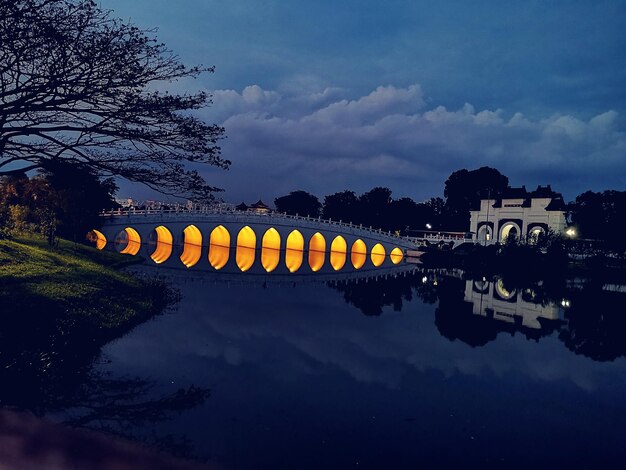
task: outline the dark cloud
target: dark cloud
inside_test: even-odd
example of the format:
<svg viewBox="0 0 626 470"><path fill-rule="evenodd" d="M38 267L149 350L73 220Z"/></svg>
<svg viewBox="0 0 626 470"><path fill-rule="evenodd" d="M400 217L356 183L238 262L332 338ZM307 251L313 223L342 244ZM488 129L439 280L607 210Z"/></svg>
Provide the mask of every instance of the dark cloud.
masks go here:
<svg viewBox="0 0 626 470"><path fill-rule="evenodd" d="M234 162L231 171L224 174L211 173L212 182L227 189L226 197L235 200L262 197L268 199L301 188L322 195L349 188L365 190L377 185L389 186L399 196L407 195L418 200L441 194L444 180L454 170L488 165L499 169L510 177L513 183L530 185L550 183L570 197L590 188L626 187L626 136L618 125L618 112L609 110L586 120L569 115L556 114L537 120L529 119L519 112L509 115L501 110L477 110L468 103L456 111L426 103L421 87L415 84L405 88L381 85L365 96L351 100L342 97L340 90L294 95L285 95L253 85L240 91L219 90L214 93L214 107L207 111L207 118L222 121L229 137L224 144L224 154Z"/></svg>
<svg viewBox="0 0 626 470"><path fill-rule="evenodd" d="M608 0L592 2L504 2L493 0L432 2L395 0L383 3L371 0L301 2L236 0L225 2L189 0L184 6L164 0L103 0L103 6L145 28L159 27L158 36L186 62L216 65L216 74L202 76L198 82L174 84L182 92L203 87L215 91L216 107L204 114L209 121L226 122L229 137L223 148L234 165L229 173L205 170L210 182L227 188L227 200L269 198L300 187L321 195L348 187L365 191L375 184L389 185L397 194L420 198L441 194L444 180L454 169L493 165L509 175L514 185L553 184L570 198L587 189L624 188L624 129L626 125L626 66L625 3Z"/></svg>

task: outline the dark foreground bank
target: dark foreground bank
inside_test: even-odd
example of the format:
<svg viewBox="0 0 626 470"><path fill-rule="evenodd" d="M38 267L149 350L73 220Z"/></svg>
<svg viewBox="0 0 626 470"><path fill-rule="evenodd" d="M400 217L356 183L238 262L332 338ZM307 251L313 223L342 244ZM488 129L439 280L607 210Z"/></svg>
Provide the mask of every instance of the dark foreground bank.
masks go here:
<svg viewBox="0 0 626 470"><path fill-rule="evenodd" d="M159 281L137 278L119 270L129 262L121 256L99 252L94 249L62 240L56 248L49 248L43 240L35 237L11 240L0 240L0 340L3 346L0 352L0 375L3 383L9 380L20 385L11 387L0 393L0 406L12 405L19 408L22 403L32 403L33 395L50 395L56 382L79 376L82 369L88 367L102 345L162 311L172 299L171 292Z"/></svg>

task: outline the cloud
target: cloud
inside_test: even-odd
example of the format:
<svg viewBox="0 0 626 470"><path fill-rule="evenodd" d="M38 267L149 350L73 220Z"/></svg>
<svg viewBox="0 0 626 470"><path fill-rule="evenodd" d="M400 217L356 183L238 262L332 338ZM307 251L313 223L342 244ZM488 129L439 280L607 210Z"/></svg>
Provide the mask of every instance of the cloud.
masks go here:
<svg viewBox="0 0 626 470"><path fill-rule="evenodd" d="M416 84L403 88L381 85L367 95L350 98L345 90L329 87L319 91L306 91L301 93L268 91L255 84L241 90L219 90L214 93L214 107L207 110L206 119L224 123L228 137L223 146L224 155L233 161L231 171L225 174L211 173L208 177L212 183L226 188L226 200L253 199L261 196L268 200L296 189L305 189L320 196L348 188L363 191L375 186L388 186L399 196L409 196L419 200L441 194L444 181L451 172L461 168L475 168L485 165L497 168L509 177L514 185L551 184L570 198L588 189L624 188L626 172L626 134L619 127L619 114L611 109L587 120L570 115L555 114L541 119L529 119L520 112L508 113L501 109L477 110L469 103L454 111L440 105L428 105L420 86Z"/></svg>

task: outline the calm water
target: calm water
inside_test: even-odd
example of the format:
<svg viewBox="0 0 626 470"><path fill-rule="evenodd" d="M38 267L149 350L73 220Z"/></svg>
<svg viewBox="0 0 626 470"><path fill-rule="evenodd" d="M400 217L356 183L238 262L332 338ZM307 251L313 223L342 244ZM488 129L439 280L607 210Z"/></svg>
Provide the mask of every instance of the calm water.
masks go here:
<svg viewBox="0 0 626 470"><path fill-rule="evenodd" d="M626 312L623 307L626 294L613 292L617 287L590 283L584 286L545 283L517 289L496 279L475 281L428 272L416 272L394 278L353 282L273 282L272 277L260 278L211 275L191 277L177 271L171 279L183 297L172 312L159 316L105 347L89 375L81 397L50 417L113 432L184 455L234 468L375 467L407 467L462 464L551 465L569 462L581 465L619 464L626 453Z"/></svg>

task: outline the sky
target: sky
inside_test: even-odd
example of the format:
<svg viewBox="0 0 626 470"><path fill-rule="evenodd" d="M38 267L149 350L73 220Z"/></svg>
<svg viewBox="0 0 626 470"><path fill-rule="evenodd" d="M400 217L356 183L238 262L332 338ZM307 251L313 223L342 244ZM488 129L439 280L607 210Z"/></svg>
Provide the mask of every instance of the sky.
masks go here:
<svg viewBox="0 0 626 470"><path fill-rule="evenodd" d="M215 73L173 85L177 91L207 90L213 94L213 105L199 113L203 119L225 126L227 138L221 142L223 156L233 162L228 172L208 167L201 172L210 184L226 190L218 196L229 202L253 202L260 198L267 202L294 190L306 190L320 197L347 189L361 193L379 185L391 188L395 197L409 196L417 201L443 195L444 180L455 170L492 166L508 176L512 186L550 184L568 200L587 190L626 189L626 2L620 0L504 2L500 0L453 1L387 0L306 1L286 0L132 0L101 0L101 6L142 28L157 28L156 35L188 65L215 66ZM123 185L119 196L150 197L145 189Z"/></svg>

